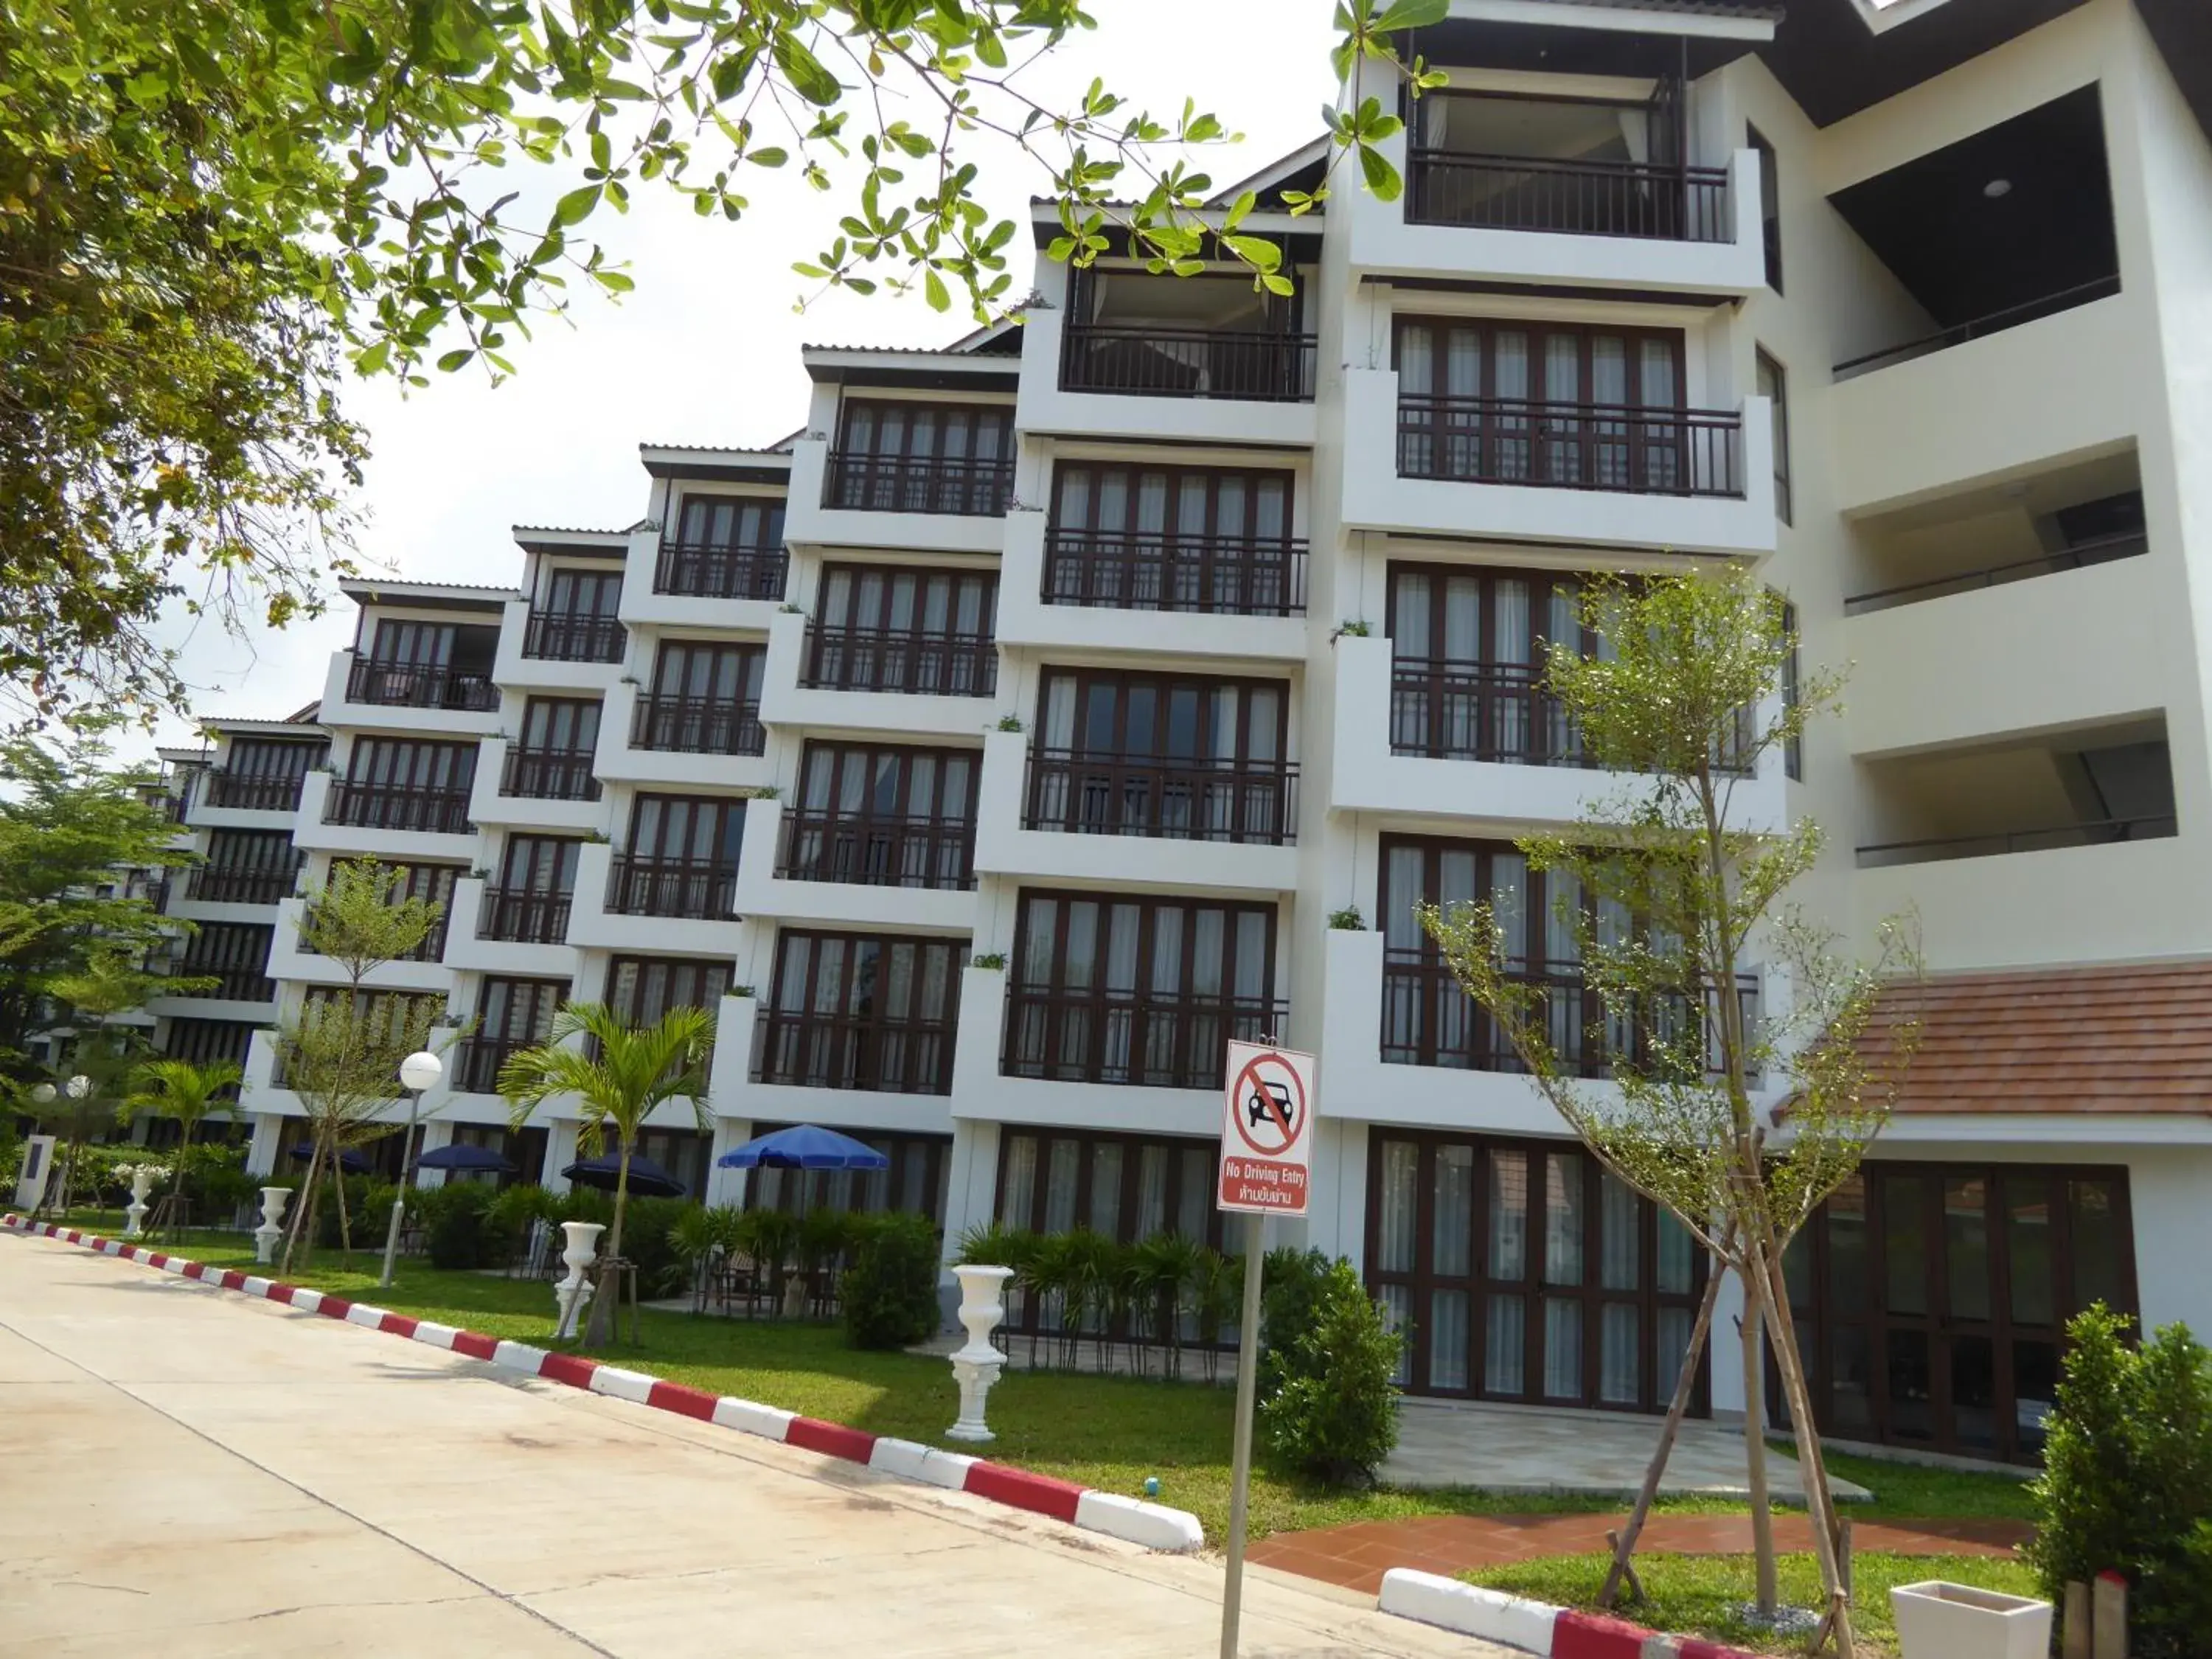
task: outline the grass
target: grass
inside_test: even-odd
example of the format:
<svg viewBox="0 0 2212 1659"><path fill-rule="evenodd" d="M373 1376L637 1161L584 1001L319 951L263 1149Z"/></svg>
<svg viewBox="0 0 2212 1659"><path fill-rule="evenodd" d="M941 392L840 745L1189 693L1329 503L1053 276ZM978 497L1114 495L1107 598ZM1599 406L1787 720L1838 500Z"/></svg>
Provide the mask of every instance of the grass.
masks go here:
<svg viewBox="0 0 2212 1659"><path fill-rule="evenodd" d="M1737 1618L1735 1609L1753 1597L1752 1565L1748 1557L1638 1553L1635 1565L1647 1599L1619 1607L1620 1614L1663 1631L1703 1637L1766 1653L1802 1653L1802 1639L1780 1638ZM1999 1558L1969 1556L1910 1556L1867 1552L1855 1556L1853 1568L1854 1632L1867 1650L1893 1655L1898 1650L1888 1592L1893 1586L1938 1578L2020 1594L2035 1594L2033 1578L2026 1565ZM1592 1606L1610 1564L1609 1556L1593 1554L1548 1558L1468 1573L1468 1582L1563 1605ZM1820 1582L1815 1559L1808 1553L1779 1557L1778 1589L1783 1604L1807 1607L1820 1601Z"/></svg>
<svg viewBox="0 0 2212 1659"><path fill-rule="evenodd" d="M1234 1397L1231 1389L1124 1377L1009 1369L990 1395L994 1458L1101 1489L1138 1496L1148 1475L1160 1480L1160 1500L1196 1513L1212 1541L1226 1535ZM837 1326L704 1317L644 1310L637 1348L618 1340L604 1356L635 1370L878 1433L939 1445L957 1413L957 1389L943 1360L851 1350ZM472 1328L492 1336L550 1346L553 1299L544 1283L435 1269L417 1260L402 1260L392 1287L378 1287L380 1237L345 1261L325 1249L294 1281L411 1316ZM1466 1489L1344 1492L1255 1471L1250 1501L1251 1534L1417 1516L1609 1512L1627 1507L1615 1498L1494 1493ZM2027 1515L2020 1483L2000 1477L1917 1468L1834 1455L1830 1467L1877 1493L1876 1504L1850 1506L1855 1517ZM175 1249L215 1266L252 1267L251 1243L240 1233L194 1229ZM1667 1513L1745 1513L1746 1504L1723 1498L1663 1498L1656 1508ZM112 1222L88 1213L71 1217L70 1224L106 1231Z"/></svg>

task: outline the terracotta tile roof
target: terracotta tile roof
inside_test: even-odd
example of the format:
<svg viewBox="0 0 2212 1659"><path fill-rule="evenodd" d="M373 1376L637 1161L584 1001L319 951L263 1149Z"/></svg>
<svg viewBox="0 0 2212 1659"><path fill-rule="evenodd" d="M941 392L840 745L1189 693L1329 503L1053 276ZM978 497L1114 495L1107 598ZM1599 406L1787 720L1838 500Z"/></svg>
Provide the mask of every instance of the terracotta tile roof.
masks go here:
<svg viewBox="0 0 2212 1659"><path fill-rule="evenodd" d="M1894 1024L1915 1017L1922 1023L1919 1045L1896 1104L1899 1112L1925 1114L2170 1114L2212 1115L2212 959L2121 967L1936 976L1890 991L1863 1042L1869 1055L1886 1052Z"/></svg>

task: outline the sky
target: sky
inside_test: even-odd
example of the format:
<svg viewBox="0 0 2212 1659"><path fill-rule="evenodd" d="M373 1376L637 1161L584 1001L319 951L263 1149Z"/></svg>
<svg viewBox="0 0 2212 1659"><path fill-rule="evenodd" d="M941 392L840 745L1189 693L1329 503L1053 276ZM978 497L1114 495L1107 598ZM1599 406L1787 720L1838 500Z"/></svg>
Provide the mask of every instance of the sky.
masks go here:
<svg viewBox="0 0 2212 1659"><path fill-rule="evenodd" d="M753 447L781 438L804 422L808 385L798 356L802 343L942 346L973 326L963 309L935 313L918 298L827 295L796 315L793 303L810 285L790 269L828 241L843 200L807 191L793 173L751 169L752 210L737 223L700 217L672 194L640 185L629 216L595 216L590 228L637 283L621 301L582 295L567 321L543 321L519 348L516 378L495 388L470 370L404 397L390 383L356 384L348 407L371 437L358 553L371 568L404 579L513 585L520 573L513 525L622 527L643 516L648 482L636 459L639 442ZM1170 115L1190 96L1243 139L1200 158L1218 185L1242 178L1316 137L1333 86L1328 60L1332 0L1091 0L1099 27L1028 71L1023 82L1040 100L1065 102L1096 76L1139 106ZM280 718L319 696L331 653L351 642L355 607L337 594L325 617L233 639L213 621L166 617L160 636L179 647L196 717ZM1018 221L1048 181L1042 171L1009 149L981 156L985 204ZM191 743L194 720L177 715L161 724L161 743ZM1012 294L1028 291L1027 246L1016 242Z"/></svg>

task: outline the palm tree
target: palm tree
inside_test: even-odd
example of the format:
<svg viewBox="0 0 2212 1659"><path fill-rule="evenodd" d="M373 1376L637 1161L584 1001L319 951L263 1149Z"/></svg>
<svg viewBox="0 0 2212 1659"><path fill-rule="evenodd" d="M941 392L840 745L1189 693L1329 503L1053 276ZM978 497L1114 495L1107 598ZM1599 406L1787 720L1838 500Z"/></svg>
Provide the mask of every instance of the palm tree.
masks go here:
<svg viewBox="0 0 2212 1659"><path fill-rule="evenodd" d="M180 1213L186 1193L190 1148L201 1122L217 1114L236 1121L237 1108L234 1091L243 1074L236 1061L223 1060L203 1065L179 1059L163 1059L142 1065L132 1076L134 1091L125 1097L118 1116L126 1125L141 1110L178 1120L181 1131L173 1194L179 1202L172 1208Z"/></svg>
<svg viewBox="0 0 2212 1659"><path fill-rule="evenodd" d="M604 1003L569 1003L558 1010L545 1042L511 1054L499 1074L499 1091L515 1104L510 1127L520 1132L539 1104L554 1095L574 1094L584 1106L577 1138L580 1156L598 1156L611 1127L617 1141L617 1164L614 1211L605 1258L620 1257L630 1165L638 1134L653 1112L666 1100L688 1098L703 1132L712 1133L713 1121L705 1097L704 1064L711 1046L714 1020L702 1008L672 1007L653 1025L632 1028ZM601 1344L612 1332L611 1299L602 1294L593 1301L586 1344ZM570 1047L568 1040L580 1034L589 1039L587 1047Z"/></svg>

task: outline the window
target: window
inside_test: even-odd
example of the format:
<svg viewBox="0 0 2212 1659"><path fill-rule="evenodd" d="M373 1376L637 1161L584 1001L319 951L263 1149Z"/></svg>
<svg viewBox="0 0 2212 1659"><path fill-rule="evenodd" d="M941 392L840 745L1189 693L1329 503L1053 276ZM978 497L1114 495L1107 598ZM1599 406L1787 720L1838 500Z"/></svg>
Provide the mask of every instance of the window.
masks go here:
<svg viewBox="0 0 2212 1659"><path fill-rule="evenodd" d="M1784 707L1792 710L1799 706L1801 669L1797 608L1786 599L1781 601L1779 611L1781 623L1789 647L1783 668L1780 690ZM1804 776L1802 733L1790 737L1784 744L1785 775L1791 781L1802 781Z"/></svg>
<svg viewBox="0 0 2212 1659"><path fill-rule="evenodd" d="M273 938L272 926L232 923L203 923L188 940L178 973L187 978L212 977L214 985L183 994L248 1002L268 1002L275 998L275 983L265 973Z"/></svg>
<svg viewBox="0 0 2212 1659"><path fill-rule="evenodd" d="M1578 734L1543 683L1550 641L1557 639L1587 654L1601 649L1601 641L1581 625L1579 577L1536 570L1493 571L1394 564L1389 568L1388 600L1393 665L1390 742L1393 754L1428 757L1559 765L1586 764Z"/></svg>
<svg viewBox="0 0 2212 1659"><path fill-rule="evenodd" d="M755 1171L747 1187L745 1208L775 1209L803 1218L820 1209L872 1213L891 1211L924 1216L942 1225L951 1167L951 1139L948 1136L863 1133L854 1136L890 1159L888 1169L875 1170L782 1170L763 1168ZM787 1126L755 1121L752 1127L756 1137Z"/></svg>
<svg viewBox="0 0 2212 1659"><path fill-rule="evenodd" d="M701 919L732 919L746 803L738 799L640 794L634 807L629 850L613 859L609 908L615 913Z"/></svg>
<svg viewBox="0 0 2212 1659"><path fill-rule="evenodd" d="M416 898L437 907L437 915L425 937L400 959L422 962L441 961L455 881L466 873L465 866L443 864L385 861L380 864L381 872L392 878L386 901L395 906ZM302 934L301 949L313 953Z"/></svg>
<svg viewBox="0 0 2212 1659"><path fill-rule="evenodd" d="M568 981L487 977L479 997L477 1029L465 1043L455 1073L457 1087L471 1093L497 1093L499 1072L514 1053L547 1040L557 1008L569 998Z"/></svg>
<svg viewBox="0 0 2212 1659"><path fill-rule="evenodd" d="M1774 454L1774 473L1777 515L1785 526L1793 523L1786 374L1780 364L1762 348L1756 352L1756 383L1759 394L1770 399Z"/></svg>
<svg viewBox="0 0 2212 1659"><path fill-rule="evenodd" d="M1213 1201L1219 1143L1196 1138L1146 1137L1079 1131L1016 1131L1011 1127L1000 1134L995 1213L1001 1225L1015 1230L1060 1234L1080 1225L1120 1243L1134 1243L1164 1234L1178 1235L1198 1243L1218 1244L1222 1230L1221 1214Z"/></svg>
<svg viewBox="0 0 2212 1659"><path fill-rule="evenodd" d="M301 782L307 771L324 759L328 746L321 741L312 743L236 739L230 744L223 766L210 775L209 804L246 810L288 811L297 806Z"/></svg>
<svg viewBox="0 0 2212 1659"><path fill-rule="evenodd" d="M766 659L764 647L757 644L716 644L692 641L666 641L660 647L650 692L638 698L632 731L633 748L682 752L757 755L764 753L765 734L757 717Z"/></svg>
<svg viewBox="0 0 2212 1659"><path fill-rule="evenodd" d="M998 580L995 572L909 570L881 565L825 565L817 623L811 632L805 684L811 686L945 696L989 696L996 690L995 610Z"/></svg>
<svg viewBox="0 0 2212 1659"><path fill-rule="evenodd" d="M543 595L532 609L526 630L523 656L543 659L611 662L621 660L625 634L617 618L622 587L622 571L556 568L548 574Z"/></svg>
<svg viewBox="0 0 2212 1659"><path fill-rule="evenodd" d="M712 495L686 495L675 518L676 534L664 537L656 567L655 592L718 598L777 600L784 596L787 564L783 542L785 505L781 499Z"/></svg>
<svg viewBox="0 0 2212 1659"><path fill-rule="evenodd" d="M580 842L550 836L513 835L507 840L497 885L486 891L479 936L492 939L557 944L566 939Z"/></svg>
<svg viewBox="0 0 2212 1659"><path fill-rule="evenodd" d="M803 758L797 798L784 816L784 841L778 874L787 878L958 890L973 884L974 788L980 755L976 751L808 743Z"/></svg>
<svg viewBox="0 0 2212 1659"><path fill-rule="evenodd" d="M731 983L732 966L726 962L617 956L610 963L606 1002L620 1018L631 1026L650 1026L672 1007L690 1006L715 1013Z"/></svg>
<svg viewBox="0 0 2212 1659"><path fill-rule="evenodd" d="M366 827L458 834L471 830L467 812L477 751L476 744L363 736L354 742L345 779L332 788L329 822Z"/></svg>
<svg viewBox="0 0 2212 1659"><path fill-rule="evenodd" d="M848 398L843 404L839 441L829 464L824 504L832 508L997 516L1004 514L1011 494L1014 445L1011 405L963 405L887 399Z"/></svg>
<svg viewBox="0 0 2212 1659"><path fill-rule="evenodd" d="M497 647L499 627L388 619L377 623L367 660L356 658L349 678L349 696L376 705L491 710L498 707L498 693L491 680Z"/></svg>
<svg viewBox="0 0 2212 1659"><path fill-rule="evenodd" d="M185 1018L171 1018L162 1048L166 1056L204 1065L228 1060L243 1066L247 1057L252 1035L257 1027L247 1022Z"/></svg>
<svg viewBox="0 0 2212 1659"><path fill-rule="evenodd" d="M520 740L508 751L501 787L503 795L521 798L596 800L601 791L592 770L601 714L599 699L532 698L526 704Z"/></svg>
<svg viewBox="0 0 2212 1659"><path fill-rule="evenodd" d="M960 971L967 958L967 946L948 940L786 931L778 937L776 977L769 1009L763 1012L759 1080L769 1083L927 1095L946 1095L951 1085Z"/></svg>
<svg viewBox="0 0 2212 1659"><path fill-rule="evenodd" d="M1774 148L1755 127L1747 127L1748 145L1756 152L1759 161L1765 283L1778 295L1784 292L1782 240L1780 225L1778 163Z"/></svg>
<svg viewBox="0 0 2212 1659"><path fill-rule="evenodd" d="M1085 463L1060 465L1055 472L1053 517L1048 540L1043 593L1045 603L1212 613L1289 616L1304 612L1304 546L1291 540L1294 476L1287 471L1143 467Z"/></svg>
<svg viewBox="0 0 2212 1659"><path fill-rule="evenodd" d="M273 905L291 894L301 860L287 830L257 831L224 829L211 832L205 865L191 871L186 891L191 898L204 902Z"/></svg>

